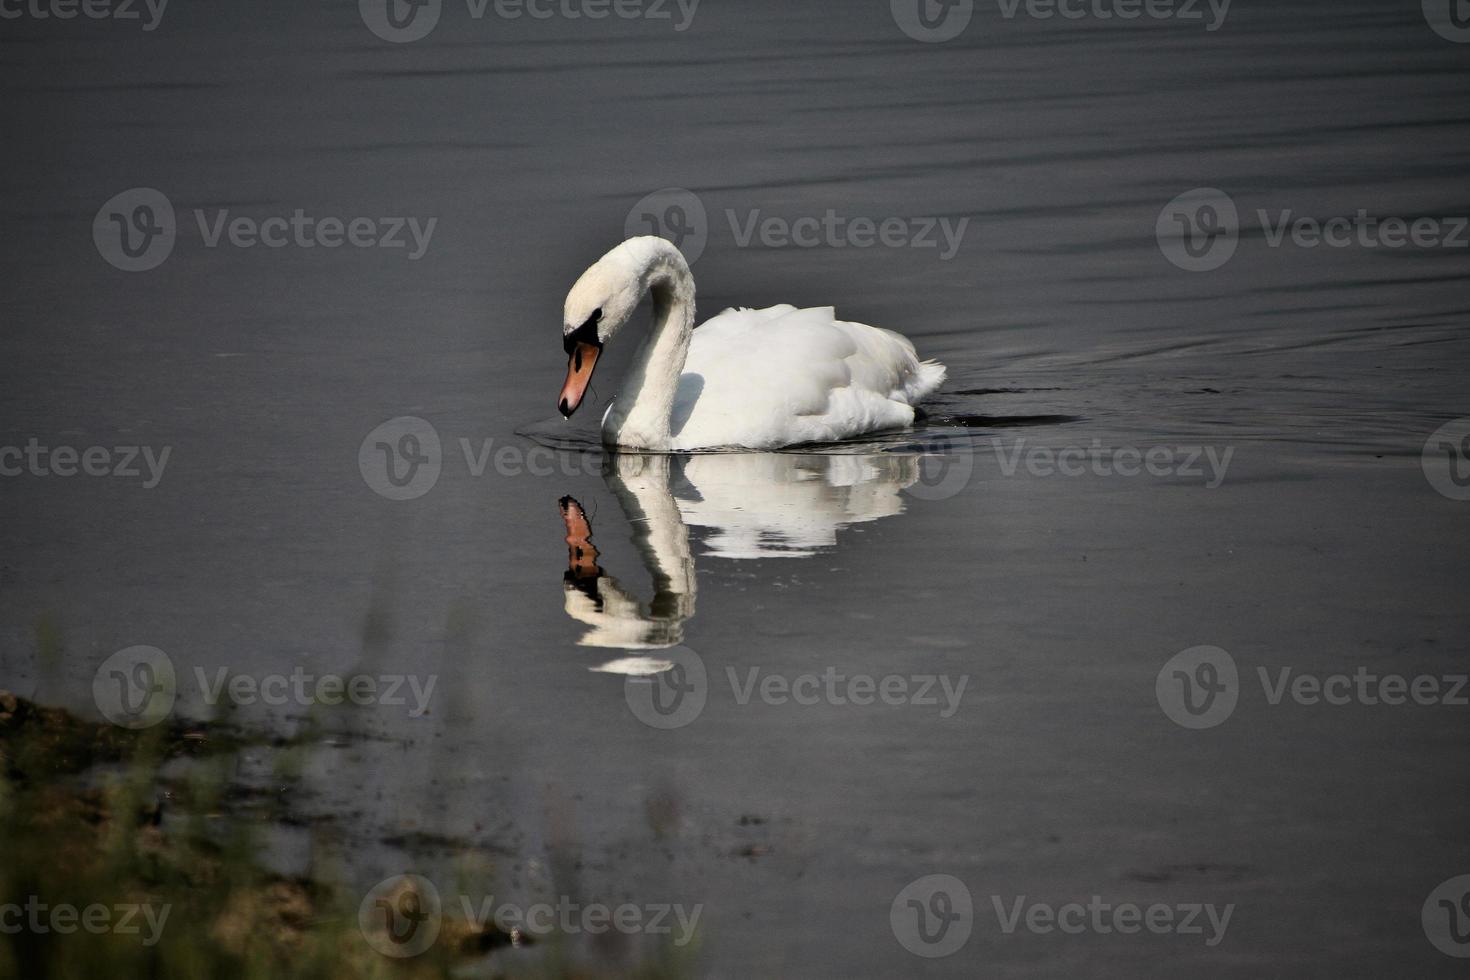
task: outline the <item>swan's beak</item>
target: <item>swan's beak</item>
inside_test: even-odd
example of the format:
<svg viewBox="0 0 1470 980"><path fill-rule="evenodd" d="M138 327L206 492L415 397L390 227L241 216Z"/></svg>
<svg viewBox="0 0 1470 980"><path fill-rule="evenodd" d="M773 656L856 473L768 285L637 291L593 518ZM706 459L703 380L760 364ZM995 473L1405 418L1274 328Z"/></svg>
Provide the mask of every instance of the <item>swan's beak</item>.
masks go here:
<svg viewBox="0 0 1470 980"><path fill-rule="evenodd" d="M585 342L576 342L570 351L567 376L558 403L559 410L563 416L569 418L580 406L593 373L594 368L601 351L601 345Z"/></svg>

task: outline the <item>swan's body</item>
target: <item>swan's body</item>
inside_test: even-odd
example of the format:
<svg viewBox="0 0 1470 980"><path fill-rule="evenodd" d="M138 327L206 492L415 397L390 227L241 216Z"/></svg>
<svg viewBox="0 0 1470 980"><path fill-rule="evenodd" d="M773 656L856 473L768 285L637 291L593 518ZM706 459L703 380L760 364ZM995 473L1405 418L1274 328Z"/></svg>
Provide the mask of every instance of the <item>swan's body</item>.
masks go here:
<svg viewBox="0 0 1470 980"><path fill-rule="evenodd" d="M584 273L567 297L563 335L571 358L560 407L567 416L579 405L602 345L628 321L645 290L653 295L654 326L602 421L602 438L608 445L658 451L733 448L769 449L805 443L828 442L912 424L915 404L942 384L946 369L935 361L920 362L910 341L891 331L836 319L833 307L798 309L791 306L727 310L694 328L694 282L681 253L668 241L655 237L638 237L618 245Z"/></svg>

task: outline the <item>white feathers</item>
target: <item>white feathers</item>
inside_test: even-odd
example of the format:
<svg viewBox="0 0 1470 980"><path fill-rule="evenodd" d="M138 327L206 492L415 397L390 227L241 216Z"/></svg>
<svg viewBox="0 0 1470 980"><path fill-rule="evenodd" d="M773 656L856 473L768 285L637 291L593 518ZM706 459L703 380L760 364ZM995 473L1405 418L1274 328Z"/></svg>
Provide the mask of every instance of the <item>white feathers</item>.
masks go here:
<svg viewBox="0 0 1470 980"><path fill-rule="evenodd" d="M763 449L805 443L834 441L874 431L909 426L914 418L913 404L939 387L945 376L942 365L920 362L910 341L891 331L837 319L832 307L804 309L783 305L758 310L730 309L717 315L693 331L672 414L671 449L690 449L733 446Z"/></svg>

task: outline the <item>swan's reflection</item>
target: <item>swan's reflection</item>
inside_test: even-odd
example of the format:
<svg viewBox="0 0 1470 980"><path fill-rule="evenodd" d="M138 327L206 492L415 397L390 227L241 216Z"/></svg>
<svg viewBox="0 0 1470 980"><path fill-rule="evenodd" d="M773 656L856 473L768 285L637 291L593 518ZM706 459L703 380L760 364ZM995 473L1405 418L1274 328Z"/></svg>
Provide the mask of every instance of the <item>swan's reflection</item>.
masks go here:
<svg viewBox="0 0 1470 980"><path fill-rule="evenodd" d="M806 557L835 546L837 532L846 526L900 514L905 509L901 491L919 479L919 456L893 453L847 454L741 453L680 456L617 453L608 458L603 474L633 528L633 542L654 584L654 595L646 605L600 566L589 519L578 501L566 496L560 502L569 552L564 584L567 615L589 627L579 644L635 650L665 649L683 642L683 624L694 615L697 586L689 527L709 529L699 536L703 554L733 559ZM638 671L650 661L634 657L624 662L627 670Z"/></svg>

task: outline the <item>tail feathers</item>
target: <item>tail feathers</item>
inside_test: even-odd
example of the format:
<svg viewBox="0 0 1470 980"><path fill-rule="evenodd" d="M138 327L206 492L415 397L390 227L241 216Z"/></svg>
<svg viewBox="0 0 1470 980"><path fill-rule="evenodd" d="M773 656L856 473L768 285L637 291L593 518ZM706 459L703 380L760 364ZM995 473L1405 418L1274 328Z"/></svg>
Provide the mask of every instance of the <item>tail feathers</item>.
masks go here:
<svg viewBox="0 0 1470 980"><path fill-rule="evenodd" d="M920 361L918 368L908 386L910 404L914 403L936 391L943 384L947 375L947 370L943 364L935 360Z"/></svg>

